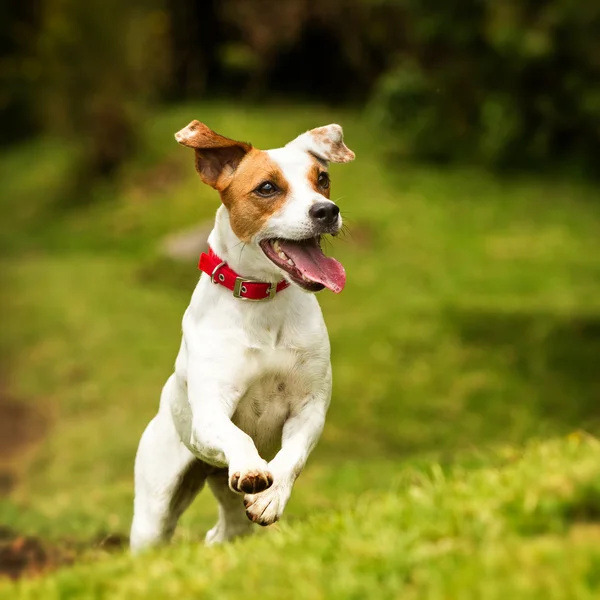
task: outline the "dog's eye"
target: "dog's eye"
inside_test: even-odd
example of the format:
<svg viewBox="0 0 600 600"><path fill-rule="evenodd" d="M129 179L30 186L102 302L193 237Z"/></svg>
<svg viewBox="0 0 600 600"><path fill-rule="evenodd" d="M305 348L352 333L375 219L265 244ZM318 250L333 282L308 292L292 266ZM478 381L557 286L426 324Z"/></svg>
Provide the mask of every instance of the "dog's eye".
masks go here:
<svg viewBox="0 0 600 600"><path fill-rule="evenodd" d="M329 176L327 172L321 172L319 175L318 180L318 184L321 188L326 189L328 189L330 185L330 180Z"/></svg>
<svg viewBox="0 0 600 600"><path fill-rule="evenodd" d="M273 183L269 181L265 181L258 186L254 191L259 195L264 197L268 197L273 195L278 192L278 188Z"/></svg>

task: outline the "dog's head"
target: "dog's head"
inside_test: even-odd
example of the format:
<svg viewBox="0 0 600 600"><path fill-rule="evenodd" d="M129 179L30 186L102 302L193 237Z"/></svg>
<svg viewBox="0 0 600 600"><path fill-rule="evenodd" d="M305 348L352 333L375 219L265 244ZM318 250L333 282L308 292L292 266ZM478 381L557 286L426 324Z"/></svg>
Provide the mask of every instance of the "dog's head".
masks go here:
<svg viewBox="0 0 600 600"><path fill-rule="evenodd" d="M345 146L341 127L335 123L305 132L282 148L264 151L253 148L250 144L223 137L198 121L193 121L174 136L178 142L195 150L196 169L204 182L219 191L223 203L228 210L232 230L241 241L258 245L270 261L283 271L287 278L307 291L318 291L326 287L339 293L345 285L345 274L342 265L334 259L324 255L320 248L321 235L338 233L343 225L338 206L330 198L330 181L327 168L330 162L342 163L354 160L354 153Z"/></svg>

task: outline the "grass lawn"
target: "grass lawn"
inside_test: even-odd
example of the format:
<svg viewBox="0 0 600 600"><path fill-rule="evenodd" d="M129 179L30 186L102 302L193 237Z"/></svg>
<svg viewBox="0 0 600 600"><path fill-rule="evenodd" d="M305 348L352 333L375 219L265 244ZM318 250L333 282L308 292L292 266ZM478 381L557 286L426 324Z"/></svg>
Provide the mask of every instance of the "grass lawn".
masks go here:
<svg viewBox="0 0 600 600"><path fill-rule="evenodd" d="M242 594L270 598L596 598L600 592L600 449L593 437L572 432L600 433L600 208L598 188L550 177L493 176L472 168L437 169L393 161L360 115L313 107L245 107L214 104L173 108L144 123L141 147L112 184L89 189L76 204L64 201L75 150L50 140L34 141L0 157L0 179L3 325L0 348L8 360L1 395L33 414L40 425L9 462L17 483L0 500L0 524L76 555L78 564L14 584L0 579L0 598L228 598ZM172 546L134 560L121 550L110 554L96 543L108 534L127 534L131 516L133 459L139 436L156 409L161 386L171 370L179 344L180 321L198 274L195 261L177 264L161 256L157 248L163 235L213 217L219 198L194 174L192 152L176 145L171 135L195 117L221 132L267 148L282 145L303 130L334 121L343 124L347 143L358 155L353 164L332 167L332 198L338 199L352 234L332 242L331 251L347 267L348 283L343 295L319 294L331 336L334 377L333 402L323 438L296 487L284 521L251 539L213 550L198 545L217 515L214 501L205 491L185 516Z"/></svg>

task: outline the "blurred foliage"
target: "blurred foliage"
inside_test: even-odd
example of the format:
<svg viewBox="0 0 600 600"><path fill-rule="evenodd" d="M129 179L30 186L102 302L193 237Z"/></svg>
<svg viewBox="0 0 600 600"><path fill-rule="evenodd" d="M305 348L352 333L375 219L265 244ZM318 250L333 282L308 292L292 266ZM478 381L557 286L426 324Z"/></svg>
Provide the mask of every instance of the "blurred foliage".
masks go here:
<svg viewBox="0 0 600 600"><path fill-rule="evenodd" d="M37 24L37 3L28 3L5 2L0 4L0 122L1 142L8 143L31 134L35 130L32 115L34 102L33 83L40 72L31 56Z"/></svg>
<svg viewBox="0 0 600 600"><path fill-rule="evenodd" d="M153 98L167 74L165 52L168 22L158 0L137 0L124 4L115 0L90 0L84 3L73 0L39 0L35 2L25 2L22 12L15 10L12 21L4 23L5 48L9 50L0 70L2 81L11 84L2 105L14 109L1 122L11 130L17 130L24 124L14 120L15 113L27 124L26 133L49 133L77 140L82 150L81 178L112 173L134 146L136 123L141 119L144 106ZM13 131L8 140L19 134ZM20 106L25 110L15 111Z"/></svg>
<svg viewBox="0 0 600 600"><path fill-rule="evenodd" d="M151 101L171 101L221 95L259 99L285 96L334 103L367 104L372 119L388 134L392 151L425 159L473 161L495 166L534 166L561 161L583 168L592 166L600 149L600 4L557 0L536 1L443 0L337 0L272 2L268 0L134 0L125 4L112 0L26 0L19 5L3 5L0 46L5 56L0 63L0 105L5 113L0 123L9 141L36 128L84 138L85 162L92 173L109 174L130 150L136 139L136 124Z"/></svg>
<svg viewBox="0 0 600 600"><path fill-rule="evenodd" d="M391 27L397 27L395 41L390 48L395 63L380 80L374 93L373 110L382 124L401 134L407 152L425 158L478 160L491 165L528 165L557 160L574 162L591 168L600 149L600 4L566 0L530 1L512 0L501 2L473 0L419 2L415 0L382 0L376 3L394 8L396 17Z"/></svg>
<svg viewBox="0 0 600 600"><path fill-rule="evenodd" d="M156 9L152 0L135 1L124 3L114 0L89 0L84 3L74 0L44 0L42 5L41 28L35 44L40 68L38 93L42 96L38 108L48 129L64 133L76 138L87 136L87 161L92 170L101 174L110 173L131 150L135 137L136 120L140 119L139 108L150 98L165 74L163 49L167 26L165 13Z"/></svg>
<svg viewBox="0 0 600 600"><path fill-rule="evenodd" d="M394 134L393 149L424 159L477 161L493 166L531 166L559 160L593 168L600 148L600 4L565 0L493 2L489 0L429 0L327 0L317 3L302 0L274 3L265 0L229 0L221 4L223 18L233 25L246 49L253 57L254 86L260 89L289 89L300 93L305 85L318 99L371 99L370 109L377 123ZM303 71L302 63L311 70L325 74L316 86L315 75ZM300 48L301 60L288 61Z"/></svg>

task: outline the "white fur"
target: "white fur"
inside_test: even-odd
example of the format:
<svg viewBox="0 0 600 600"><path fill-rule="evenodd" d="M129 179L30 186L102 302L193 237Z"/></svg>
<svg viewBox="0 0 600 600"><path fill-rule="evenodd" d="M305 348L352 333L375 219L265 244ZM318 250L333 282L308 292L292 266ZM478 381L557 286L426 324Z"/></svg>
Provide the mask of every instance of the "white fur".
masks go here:
<svg viewBox="0 0 600 600"><path fill-rule="evenodd" d="M249 302L234 298L230 290L212 283L206 274L202 275L183 318L183 337L173 373L163 388L159 411L143 434L136 458L134 516L131 533L131 548L137 550L170 539L179 517L207 480L220 505L218 522L206 537L206 543L219 543L250 532L251 519L265 526L279 520L291 493L292 487L321 433L331 395L330 344L317 298L293 285L266 302ZM266 258L257 243L268 237L304 238L312 232L308 211L313 202L327 200L312 189L306 177L312 162L303 145L291 143L287 147L269 151L289 182L291 192L285 206L269 220L255 240L245 245L233 234L226 207L220 206L209 242L214 251L241 276L268 281L279 281L285 274ZM274 484L260 493L242 495L233 491L232 482L253 476L265 479L270 475Z"/></svg>
<svg viewBox="0 0 600 600"><path fill-rule="evenodd" d="M288 198L282 210L271 217L261 235L261 239L276 237L283 237L289 239L303 239L313 234L313 224L309 217L308 210L314 202L331 202L327 198L315 191L311 186L307 176L309 168L314 164L308 153L304 151L302 146L291 145L286 147L267 151L269 155L278 165L286 177L289 187ZM338 215L338 229L342 224L342 217Z"/></svg>

